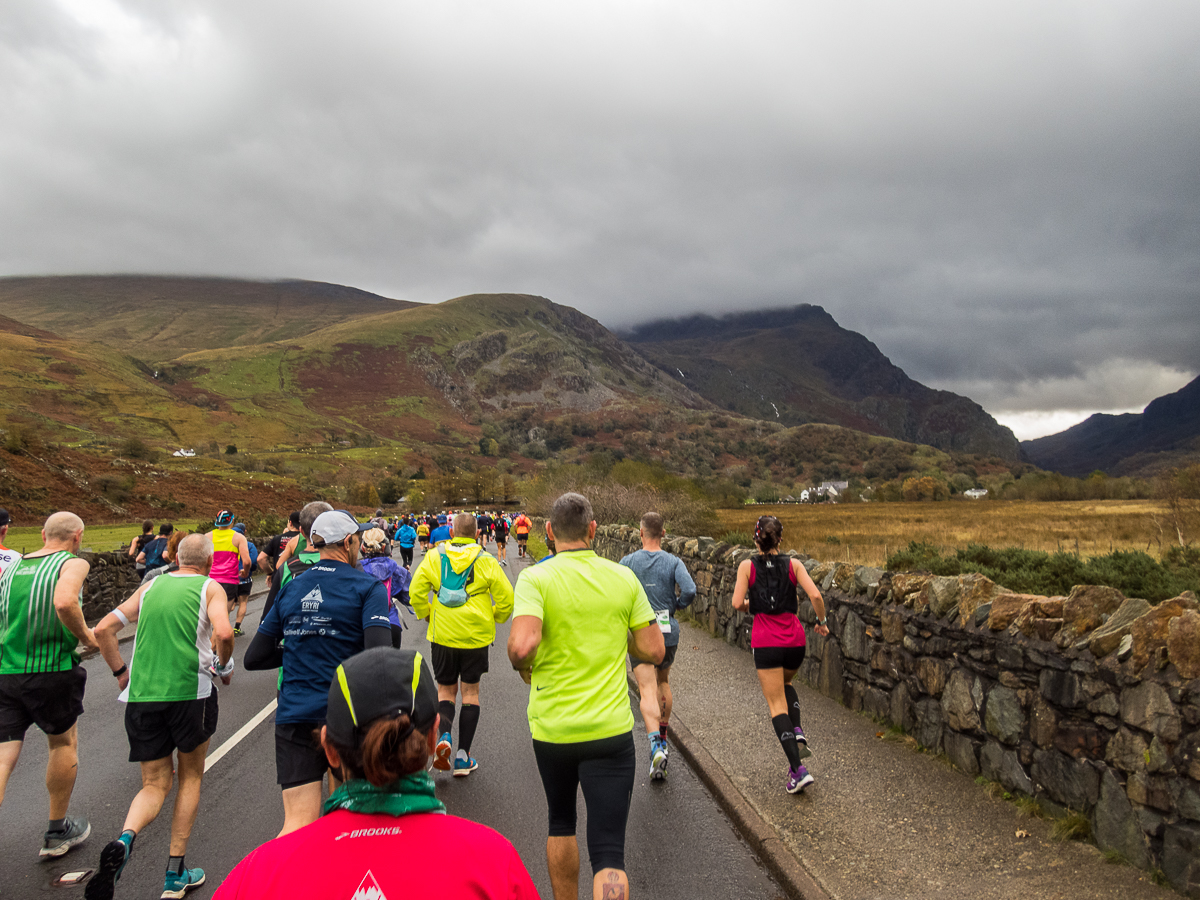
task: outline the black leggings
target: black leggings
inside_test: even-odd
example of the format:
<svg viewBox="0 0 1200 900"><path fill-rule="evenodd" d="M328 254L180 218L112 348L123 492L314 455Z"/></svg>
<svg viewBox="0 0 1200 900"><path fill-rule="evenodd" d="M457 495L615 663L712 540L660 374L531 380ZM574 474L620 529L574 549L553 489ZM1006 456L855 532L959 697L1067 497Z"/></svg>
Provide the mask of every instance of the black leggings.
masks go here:
<svg viewBox="0 0 1200 900"><path fill-rule="evenodd" d="M609 867L624 871L625 834L632 792L636 776L636 757L632 731L613 737L583 742L559 744L534 740L533 746L549 809L549 836L574 836L576 832L576 801L578 787L582 787L587 815L587 843L593 874Z"/></svg>
<svg viewBox="0 0 1200 900"><path fill-rule="evenodd" d="M411 546L407 547L401 546L399 548L401 553L402 563L406 568L411 568L414 554L414 548Z"/></svg>

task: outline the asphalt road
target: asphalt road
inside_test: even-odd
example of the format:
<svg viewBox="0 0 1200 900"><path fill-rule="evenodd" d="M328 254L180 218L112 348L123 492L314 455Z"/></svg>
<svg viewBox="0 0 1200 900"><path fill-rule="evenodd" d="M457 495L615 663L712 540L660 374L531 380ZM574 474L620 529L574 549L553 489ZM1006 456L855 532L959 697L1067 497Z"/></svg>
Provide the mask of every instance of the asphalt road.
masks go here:
<svg viewBox="0 0 1200 900"><path fill-rule="evenodd" d="M80 773L71 804L71 814L84 814L92 821L92 838L60 859L40 862L37 853L45 827L46 797L43 780L47 744L39 732L32 728L0 813L0 898L82 895L82 887L55 887L52 882L64 873L95 868L102 845L119 833L129 803L140 786L139 767L127 761L128 748L115 681L99 657L84 662L89 674L85 716L80 719ZM635 702L638 775L627 833L627 867L633 895L666 900L677 897L772 898L785 896L693 773L676 753L664 783L649 782L648 744ZM491 654L491 673L482 680L480 724L473 750L480 768L461 780L435 771L439 795L450 813L485 823L506 836L517 849L543 897L552 897L545 861L546 807L525 716L528 689L509 667L504 651L509 626L503 625ZM275 836L282 823L282 805L275 781L272 713L212 765L204 781L200 810L187 853L188 865L205 868L209 883L188 896L205 899L238 861L257 845ZM253 603L246 619L247 634L237 639L238 666L231 686L221 688L218 729L210 745L209 757L274 700L276 672L246 672L239 664L261 613L261 600ZM134 853L117 888L117 897L159 897L166 860L172 795L159 818L137 838ZM428 652L424 623L413 623L403 642ZM584 848L581 870L581 896L590 896L591 873ZM586 815L579 799L580 848L585 846ZM526 561L510 560L509 574L513 580Z"/></svg>

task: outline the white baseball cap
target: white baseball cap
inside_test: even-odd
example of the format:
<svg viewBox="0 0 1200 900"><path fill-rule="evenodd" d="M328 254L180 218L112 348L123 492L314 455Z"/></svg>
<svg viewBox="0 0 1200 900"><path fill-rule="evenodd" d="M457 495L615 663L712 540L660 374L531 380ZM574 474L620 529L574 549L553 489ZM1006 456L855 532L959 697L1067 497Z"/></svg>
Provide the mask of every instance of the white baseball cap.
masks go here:
<svg viewBox="0 0 1200 900"><path fill-rule="evenodd" d="M332 510L321 513L314 522L310 530L311 537L315 540L322 540L326 545L339 544L352 534L358 533L368 530L373 526L369 523L359 524L352 514L344 510Z"/></svg>

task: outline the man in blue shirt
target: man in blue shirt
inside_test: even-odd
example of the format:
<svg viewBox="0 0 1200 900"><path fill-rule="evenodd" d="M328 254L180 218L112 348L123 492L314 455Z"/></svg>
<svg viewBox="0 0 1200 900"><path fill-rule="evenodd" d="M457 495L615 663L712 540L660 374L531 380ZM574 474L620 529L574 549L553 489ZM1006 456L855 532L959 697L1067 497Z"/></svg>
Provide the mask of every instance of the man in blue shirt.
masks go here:
<svg viewBox="0 0 1200 900"><path fill-rule="evenodd" d="M620 563L632 569L645 590L654 612L666 646L665 656L660 664L655 665L630 658L640 695L640 707L651 746L651 780L665 779L668 754L666 738L673 697L669 683L669 670L675 658L679 641L680 627L674 615L676 610L690 605L695 596L696 586L683 561L660 548L664 532L664 519L658 512L648 512L641 518L640 533L643 548L623 558Z"/></svg>
<svg viewBox="0 0 1200 900"><path fill-rule="evenodd" d="M417 532L410 523L408 519L404 519L395 533L394 538L401 551L402 563L405 567L411 570L413 561L414 547L417 540Z"/></svg>
<svg viewBox="0 0 1200 900"><path fill-rule="evenodd" d="M361 543L360 533L371 526L359 524L349 512L334 510L321 513L310 528L311 545L320 551L320 560L281 589L246 653L244 663L248 670L283 668L276 717L276 779L282 789L285 819L281 836L316 821L321 812L323 777L328 765L323 752L313 739L313 732L324 724L329 687L340 663L367 648L392 645L388 595L382 582L356 567Z"/></svg>

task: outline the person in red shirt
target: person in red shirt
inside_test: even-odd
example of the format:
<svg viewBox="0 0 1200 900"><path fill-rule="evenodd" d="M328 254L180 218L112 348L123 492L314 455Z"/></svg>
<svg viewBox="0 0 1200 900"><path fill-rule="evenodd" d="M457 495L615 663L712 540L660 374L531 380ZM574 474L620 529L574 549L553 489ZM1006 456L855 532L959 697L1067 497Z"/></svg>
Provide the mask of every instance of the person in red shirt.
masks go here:
<svg viewBox="0 0 1200 900"><path fill-rule="evenodd" d="M437 689L427 665L417 651L378 647L354 655L338 666L329 694L327 716L320 736L330 765L345 781L325 802L325 815L315 822L256 848L236 866L215 894L213 900L293 900L297 897L325 897L355 900L398 900L405 897L476 897L536 900L538 893L517 852L506 838L486 826L446 814L426 768L438 736Z"/></svg>

